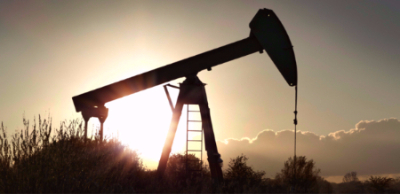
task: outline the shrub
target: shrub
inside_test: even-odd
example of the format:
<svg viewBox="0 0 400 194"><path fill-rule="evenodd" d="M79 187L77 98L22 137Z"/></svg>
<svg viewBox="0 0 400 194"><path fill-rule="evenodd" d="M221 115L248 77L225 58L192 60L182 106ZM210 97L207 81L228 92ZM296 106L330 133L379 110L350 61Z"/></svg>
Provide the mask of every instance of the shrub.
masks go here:
<svg viewBox="0 0 400 194"><path fill-rule="evenodd" d="M23 119L24 129L13 135L9 141L4 125L0 125L0 193L119 193L205 193L255 193L266 192L270 193L287 192L293 177L292 171L294 164L291 158L286 161L281 173L277 175L275 179L264 178L265 171L254 171L247 163L248 158L243 154L231 160L224 174L225 181L219 185L212 185L210 169L193 155L174 154L170 156L167 166L165 175L163 180L158 180L156 171L145 169L137 152L129 149L115 138L107 139L100 141L98 134L85 141L83 134L83 122L78 120L72 120L68 122L62 122L59 128L52 128L51 118L42 120L39 114L38 122L34 121L31 126L28 120ZM309 192L314 191L331 192L329 183L319 176L320 171L315 169L315 164L312 159L307 161L305 157L299 157L295 165L298 173L296 177L297 181L297 191ZM202 171L187 173L185 160L187 159L197 161L188 165L191 169L201 167Z"/></svg>
<svg viewBox="0 0 400 194"><path fill-rule="evenodd" d="M319 175L321 169L316 169L315 162L312 160L307 160L305 156L296 157L296 164L291 157L284 163L284 167L281 172L276 175L275 179L280 182L287 192L291 191L294 192L299 192L306 193L311 192L315 193L318 192L318 179L323 179ZM294 169L296 170L296 175L294 170Z"/></svg>
<svg viewBox="0 0 400 194"><path fill-rule="evenodd" d="M393 178L384 177L376 176L372 176L366 181L366 185L370 186L369 187L369 190L374 193L384 193L388 191L391 184L394 180Z"/></svg>
<svg viewBox="0 0 400 194"><path fill-rule="evenodd" d="M344 177L343 176L343 181L344 183L353 182L358 182L359 180L357 176L357 173L353 171L352 172L346 173Z"/></svg>
<svg viewBox="0 0 400 194"><path fill-rule="evenodd" d="M88 140L85 144L82 134L83 134L82 123L76 120L70 121L68 125L64 121L61 125L59 129L56 129L55 134L50 138L52 128L50 119L42 121L39 115L39 125L35 121L30 131L29 121L23 119L24 125L24 129L12 136L11 146L8 142L4 126L1 124L0 147L0 170L2 174L0 177L0 193L7 193L22 192L27 193L38 192L42 193L55 192L99 192L134 191L132 187L132 183L136 183L137 188L140 188L140 177L143 176L145 170L139 157L136 152L128 149L115 139L105 140L104 142L100 142L97 135L94 139Z"/></svg>
<svg viewBox="0 0 400 194"><path fill-rule="evenodd" d="M254 191L254 187L259 187L263 182L263 177L266 173L263 171L257 171L257 172L252 169L252 167L248 166L247 163L248 158L244 155L243 154L240 156L238 156L230 161L228 167L228 168L224 174L225 181L227 186L227 191L232 192L237 192L241 193L248 190L253 189Z"/></svg>

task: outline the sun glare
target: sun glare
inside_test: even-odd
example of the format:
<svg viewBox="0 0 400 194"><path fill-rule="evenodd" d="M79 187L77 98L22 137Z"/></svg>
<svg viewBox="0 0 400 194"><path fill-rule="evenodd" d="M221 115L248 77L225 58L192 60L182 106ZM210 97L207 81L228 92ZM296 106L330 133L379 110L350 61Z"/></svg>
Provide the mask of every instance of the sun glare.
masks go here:
<svg viewBox="0 0 400 194"><path fill-rule="evenodd" d="M119 134L119 140L123 143L127 145L132 149L138 151L144 163L147 167L152 169L156 168L161 155L165 140L168 132L172 114L167 98L162 87L158 86L115 101L111 102L106 105L109 109L109 115L104 125L104 135L109 136ZM186 116L183 112L177 131L172 149L172 153L183 153L185 146L185 121ZM171 91L171 98L176 100L177 92Z"/></svg>
<svg viewBox="0 0 400 194"><path fill-rule="evenodd" d="M105 104L109 110L109 114L104 126L104 138L117 136L122 143L139 152L144 164L149 168L156 168L158 164L169 128L172 116L172 112L165 93L163 87L160 85L119 99ZM132 76L131 72L141 73L149 70L149 67L155 67L155 64L162 64L172 56L162 56L154 57L145 52L142 47L137 47L141 50L135 50L135 54L128 59L124 58L116 64L122 68L120 73L114 72L109 79L124 79ZM183 153L185 146L185 141L186 135L184 130L186 115L183 111L172 149L171 153ZM98 129L100 124L97 119L92 119L89 123L88 134L93 134L94 129ZM170 94L174 104L179 91L175 89L171 89ZM171 83L175 85L180 82L180 78ZM139 65L132 65L133 64L141 64Z"/></svg>

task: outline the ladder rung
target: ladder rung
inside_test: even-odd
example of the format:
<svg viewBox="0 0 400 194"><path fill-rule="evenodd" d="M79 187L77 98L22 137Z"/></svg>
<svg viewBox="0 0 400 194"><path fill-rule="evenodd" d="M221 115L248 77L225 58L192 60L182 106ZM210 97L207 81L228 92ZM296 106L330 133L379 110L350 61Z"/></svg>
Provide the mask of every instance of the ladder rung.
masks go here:
<svg viewBox="0 0 400 194"><path fill-rule="evenodd" d="M193 122L202 123L201 117L200 120L195 120L200 118L189 119L189 113L201 113L201 111L199 110L189 110L189 106L187 106L187 126L186 130L187 135L186 152L188 154L196 154L192 152L195 152L200 153L202 159L202 154L203 150L202 146L200 149L196 150L189 150L189 143L192 142L202 143L203 138L201 134L201 136L200 140L189 140L188 138L189 132L198 132L202 133L204 129L196 130L189 129L189 124L190 122L195 123ZM194 165L193 168L194 169L188 168L187 167L186 171L193 172L201 172L203 168L202 167L202 160L195 159L195 160L186 158L186 164L189 165Z"/></svg>
<svg viewBox="0 0 400 194"><path fill-rule="evenodd" d="M201 120L188 120L188 122L201 122Z"/></svg>

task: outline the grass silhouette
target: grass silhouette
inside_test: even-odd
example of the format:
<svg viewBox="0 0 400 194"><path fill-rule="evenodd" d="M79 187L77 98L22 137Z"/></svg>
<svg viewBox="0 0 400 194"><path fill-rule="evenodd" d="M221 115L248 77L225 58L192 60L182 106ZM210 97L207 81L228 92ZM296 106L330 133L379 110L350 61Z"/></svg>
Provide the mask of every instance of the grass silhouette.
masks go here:
<svg viewBox="0 0 400 194"><path fill-rule="evenodd" d="M6 129L2 122L0 129L0 193L149 193L286 193L291 191L291 174L290 165L294 165L290 157L284 164L282 172L277 174L274 179L264 177L265 172L253 170L247 163L248 158L244 155L231 159L224 173L224 184L213 186L208 166L203 165L201 172L186 173L185 158L196 159L194 155L187 156L179 154L171 154L163 181L159 180L155 170L146 169L138 153L128 148L115 138L106 138L101 142L98 133L85 142L83 136L83 122L78 120L72 120L68 122L62 122L57 130L51 126L51 118L43 119L39 116L30 126L29 120L23 119L24 127L21 131L16 133L9 138L6 133ZM304 191L311 193L344 193L353 192L374 193L378 192L393 193L400 191L400 179L392 179L384 177L372 177L364 182L359 181L356 177L349 181L337 184L330 183L319 176L319 171L313 171L312 183L307 183L313 186ZM310 164L309 168L314 168L314 161L303 158L302 162Z"/></svg>

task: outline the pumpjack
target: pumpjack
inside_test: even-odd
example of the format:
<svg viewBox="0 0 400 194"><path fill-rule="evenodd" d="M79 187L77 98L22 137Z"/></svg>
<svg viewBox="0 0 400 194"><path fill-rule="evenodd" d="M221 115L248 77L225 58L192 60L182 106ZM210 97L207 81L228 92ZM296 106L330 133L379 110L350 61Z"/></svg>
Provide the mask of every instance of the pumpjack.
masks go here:
<svg viewBox="0 0 400 194"><path fill-rule="evenodd" d="M100 133L101 140L103 137L103 124L106 119L108 114L108 110L104 105L109 102L182 77L187 77L180 86L180 90L176 104L173 109L173 114L172 119L157 170L159 176L162 177L165 171L173 142L182 110L184 104L195 104L199 105L207 155L212 178L217 183L223 181L223 176L221 168L221 156L218 151L213 130L209 108L205 89L205 85L197 76L198 72L206 69L210 71L212 67L257 52L261 53L265 50L290 87L297 85L297 67L292 44L287 33L279 19L273 11L265 8L259 10L249 24L251 30L249 37L238 41L179 61L96 89L73 97L73 103L77 112L81 112L85 122L85 138L87 135L87 128L88 122L91 117L95 117L99 118L101 124Z"/></svg>

